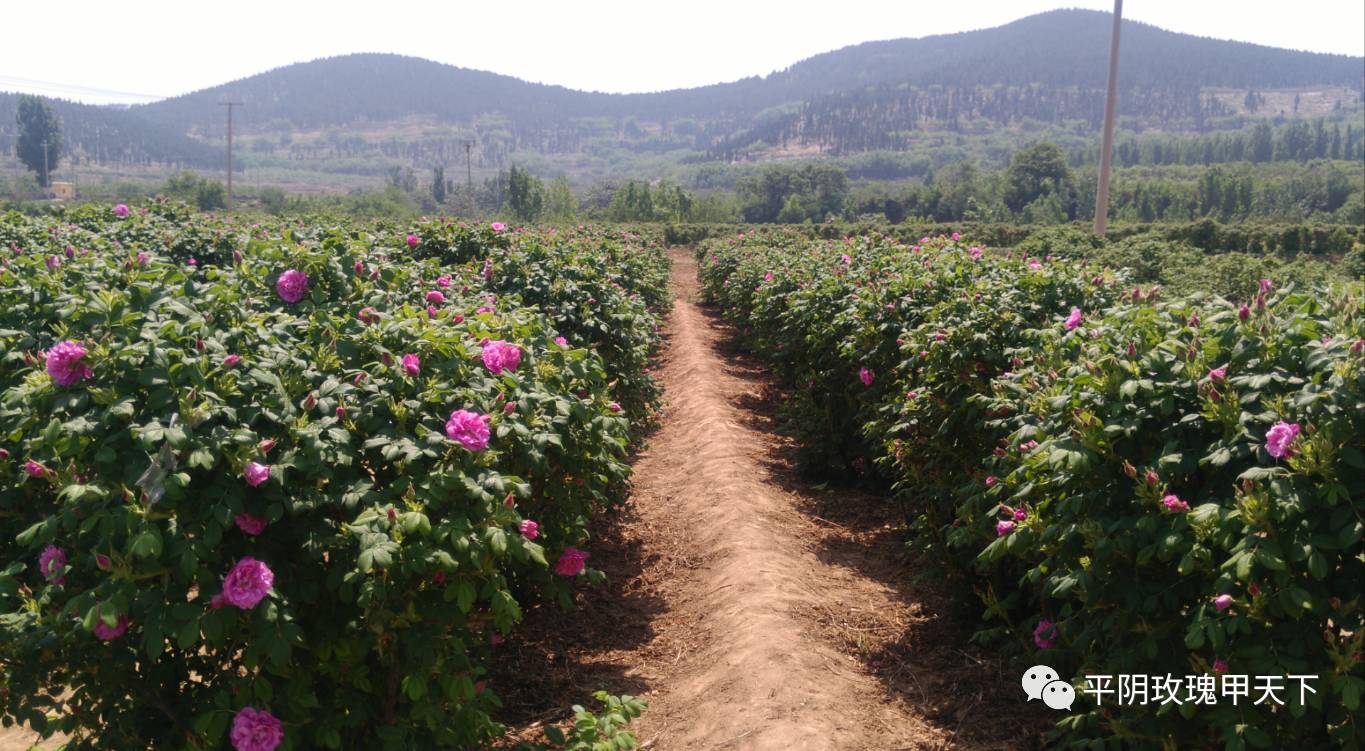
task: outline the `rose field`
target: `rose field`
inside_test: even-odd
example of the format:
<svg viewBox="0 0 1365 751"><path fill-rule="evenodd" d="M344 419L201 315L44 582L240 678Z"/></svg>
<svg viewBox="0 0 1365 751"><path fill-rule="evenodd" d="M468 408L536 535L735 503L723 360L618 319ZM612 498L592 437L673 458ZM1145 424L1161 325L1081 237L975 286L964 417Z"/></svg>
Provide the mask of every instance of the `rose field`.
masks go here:
<svg viewBox="0 0 1365 751"><path fill-rule="evenodd" d="M872 236L822 241L782 233L740 236L704 244L699 256L706 298L720 306L791 393L782 413L811 470L856 477L891 491L890 502L905 516L919 561L985 610L978 641L1069 675L1319 675L1316 691L1301 705L1248 704L1085 707L1058 723L1052 742L1064 747L1273 748L1359 748L1362 742L1365 531L1365 296L1359 283L1282 289L1276 281L1245 277L1235 300L1197 291L1181 296L1130 282L1131 271L1045 255L986 251L954 235L901 243Z"/></svg>
<svg viewBox="0 0 1365 751"><path fill-rule="evenodd" d="M573 589L596 579L586 521L621 500L632 436L650 423L659 394L646 370L665 296L667 261L661 250L623 232L518 233L497 224L472 227L441 221L408 227L233 224L160 206L138 211L87 208L51 222L12 215L0 222L0 458L0 550L0 715L69 738L66 748L464 748L484 743L501 731L489 716L498 701L483 679L490 650L532 601L569 601ZM607 716L584 715L571 743L626 743L614 727L640 711L636 701L611 699Z"/></svg>
<svg viewBox="0 0 1365 751"><path fill-rule="evenodd" d="M0 720L19 748L114 749L656 749L1359 748L1365 746L1365 288L1329 258L1308 262L1158 248L1142 236L1104 247L1057 231L994 250L947 232L915 240L871 230L830 238L808 229L709 228L695 248L666 248L661 228L582 226L527 228L441 218L410 222L224 218L158 202L0 216ZM1303 701L1113 704L1082 693L1089 675L1209 676L1214 691L1238 676L1316 676ZM1019 673L1042 663L1072 682L1076 706L1058 713L1019 696Z"/></svg>

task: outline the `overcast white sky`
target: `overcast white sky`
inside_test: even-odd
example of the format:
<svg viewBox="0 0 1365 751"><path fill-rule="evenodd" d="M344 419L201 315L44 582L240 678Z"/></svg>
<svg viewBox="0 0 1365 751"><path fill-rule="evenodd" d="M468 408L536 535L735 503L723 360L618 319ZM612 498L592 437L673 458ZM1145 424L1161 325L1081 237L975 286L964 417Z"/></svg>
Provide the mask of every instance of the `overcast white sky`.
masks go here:
<svg viewBox="0 0 1365 751"><path fill-rule="evenodd" d="M133 95L170 96L205 88L290 63L352 52L393 52L575 88L615 92L647 91L701 85L772 72L811 55L868 40L921 36L990 27L1056 7L1112 8L1112 0L849 0L814 2L755 0L692 0L688 2L530 0L474 3L433 0L329 0L238 0L216 3L176 0L64 1L0 0L0 90L26 90L88 101L146 101ZM1365 3L1360 0L1127 0L1123 16L1181 32L1312 51L1365 55Z"/></svg>

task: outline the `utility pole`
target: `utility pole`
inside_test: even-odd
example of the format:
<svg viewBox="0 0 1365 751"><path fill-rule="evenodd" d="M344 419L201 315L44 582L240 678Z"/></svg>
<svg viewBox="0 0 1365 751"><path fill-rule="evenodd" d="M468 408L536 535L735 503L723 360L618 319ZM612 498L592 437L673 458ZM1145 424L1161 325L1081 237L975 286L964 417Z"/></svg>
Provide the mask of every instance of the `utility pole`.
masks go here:
<svg viewBox="0 0 1365 751"><path fill-rule="evenodd" d="M470 208L471 216L475 214L476 204L472 181L472 167L471 156L472 142L467 141L465 144L467 173L467 194Z"/></svg>
<svg viewBox="0 0 1365 751"><path fill-rule="evenodd" d="M44 198L50 191L50 178L48 152L48 142L45 138L41 143L43 149L44 163L42 186L44 190Z"/></svg>
<svg viewBox="0 0 1365 751"><path fill-rule="evenodd" d="M1104 120L1095 212L1094 233L1103 236L1107 229L1107 215L1109 207L1109 191L1114 123L1115 117L1121 21L1122 17L1122 0L1115 0Z"/></svg>
<svg viewBox="0 0 1365 751"><path fill-rule="evenodd" d="M227 173L226 196L226 211L231 212L233 199L233 145L233 108L244 104L240 102L227 101L218 103L227 107Z"/></svg>

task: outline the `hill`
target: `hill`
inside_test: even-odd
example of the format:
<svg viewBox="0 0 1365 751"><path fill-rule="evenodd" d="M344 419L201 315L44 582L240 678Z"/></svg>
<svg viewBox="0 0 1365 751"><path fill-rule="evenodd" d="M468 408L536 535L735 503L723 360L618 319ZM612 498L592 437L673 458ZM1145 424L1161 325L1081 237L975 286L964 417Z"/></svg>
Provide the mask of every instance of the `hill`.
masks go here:
<svg viewBox="0 0 1365 751"><path fill-rule="evenodd" d="M356 54L291 65L198 92L121 111L67 105L62 110L72 145L89 153L105 153L90 143L94 133L125 132L130 157L212 167L218 158L192 145L222 142L222 101L229 98L246 104L238 113L249 167L317 165L324 170L377 174L396 164L415 167L463 160L465 142L472 142L478 167L501 168L513 160L600 171L624 160L649 160L650 165L908 149L926 133L977 136L1004 131L1027 133L1048 126L1083 135L1097 131L1102 110L1110 23L1109 13L1059 9L995 28L920 38L864 43L812 57L770 75L691 89L624 95L577 91L398 55ZM1365 88L1365 59L1303 52L1176 33L1126 20L1122 47L1120 111L1130 131L1200 132L1241 127L1263 116L1319 115L1359 107ZM13 117L0 120L0 143L12 127Z"/></svg>

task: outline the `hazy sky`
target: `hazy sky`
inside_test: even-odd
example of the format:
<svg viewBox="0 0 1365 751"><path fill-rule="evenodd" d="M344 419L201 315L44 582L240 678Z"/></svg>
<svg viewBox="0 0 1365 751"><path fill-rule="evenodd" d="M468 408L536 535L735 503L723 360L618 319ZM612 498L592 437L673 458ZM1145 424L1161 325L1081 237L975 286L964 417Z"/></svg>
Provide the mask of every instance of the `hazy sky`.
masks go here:
<svg viewBox="0 0 1365 751"><path fill-rule="evenodd" d="M574 88L616 92L644 91L701 85L772 72L814 54L869 40L930 35L994 26L1054 7L1112 8L1112 0L844 0L814 3L743 0L694 0L687 2L528 0L504 2L254 0L214 3L179 0L123 0L119 2L0 0L0 90L27 90L89 101L146 101L135 95L168 96L204 88L291 63L351 52L395 52ZM1365 56L1365 3L1360 0L1127 0L1123 16L1180 32L1307 50Z"/></svg>

